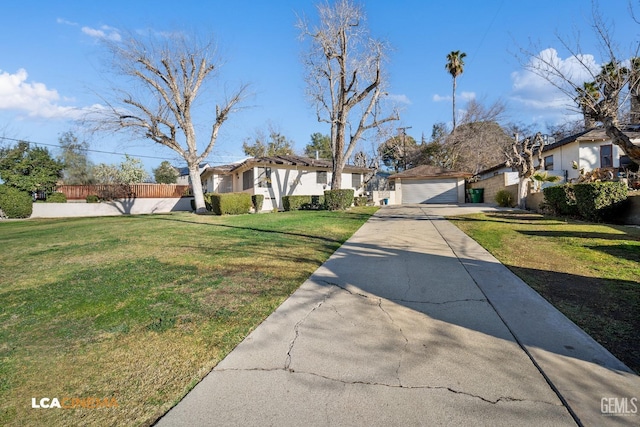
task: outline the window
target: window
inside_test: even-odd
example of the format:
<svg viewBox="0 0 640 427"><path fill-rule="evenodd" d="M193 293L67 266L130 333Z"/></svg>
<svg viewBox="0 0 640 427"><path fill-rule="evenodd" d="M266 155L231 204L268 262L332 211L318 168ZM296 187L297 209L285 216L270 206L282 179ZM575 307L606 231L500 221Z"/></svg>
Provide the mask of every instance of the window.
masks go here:
<svg viewBox="0 0 640 427"><path fill-rule="evenodd" d="M325 171L317 171L316 174L317 178L316 182L318 183L316 184L327 184L327 172Z"/></svg>
<svg viewBox="0 0 640 427"><path fill-rule="evenodd" d="M600 167L603 168L608 168L613 167L613 159L612 152L613 150L612 145L604 145L600 146Z"/></svg>
<svg viewBox="0 0 640 427"><path fill-rule="evenodd" d="M352 176L352 186L353 188L358 189L361 187L362 183L362 175L360 174L353 173Z"/></svg>
<svg viewBox="0 0 640 427"><path fill-rule="evenodd" d="M259 167L257 168L258 174L258 187L265 188L271 188L272 186L271 175L271 168L269 167Z"/></svg>
<svg viewBox="0 0 640 427"><path fill-rule="evenodd" d="M553 170L554 166L554 162L553 155L549 155L551 156L546 156L544 159L544 169L547 170Z"/></svg>
<svg viewBox="0 0 640 427"><path fill-rule="evenodd" d="M253 169L249 169L243 173L243 190L251 189L253 186L253 179L254 173Z"/></svg>

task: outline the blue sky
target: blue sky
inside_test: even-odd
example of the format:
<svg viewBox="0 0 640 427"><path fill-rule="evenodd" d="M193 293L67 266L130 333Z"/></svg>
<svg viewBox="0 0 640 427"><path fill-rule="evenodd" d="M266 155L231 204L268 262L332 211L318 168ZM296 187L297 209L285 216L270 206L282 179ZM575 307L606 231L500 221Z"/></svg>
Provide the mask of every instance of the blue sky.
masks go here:
<svg viewBox="0 0 640 427"><path fill-rule="evenodd" d="M92 162L119 163L124 156L103 154L96 151L127 153L141 158L147 170L156 167L164 158L177 165L181 162L171 150L145 141L130 141L122 135L85 136L72 121L79 111L101 102L96 94L104 90L104 53L98 40L104 37L118 39L125 31L200 31L214 34L224 63L220 76L222 85L232 89L248 82L254 95L244 103L249 107L234 115L224 125L210 161L214 163L228 163L243 157L242 142L270 124L295 143L295 149L301 153L313 132L329 133L328 125L317 122L314 110L305 99L304 71L300 62L302 47L295 24L297 14L315 18L315 2L305 0L163 1L132 0L88 1L24 0L4 3L0 21L0 136L56 145L60 133L73 129L90 143ZM544 130L545 124L562 121L568 112L568 101L523 69L516 55L521 47L529 48L534 41L539 50L555 48L560 59L570 64L569 54L557 39L558 34L568 39L579 33L583 53L594 54L596 64L600 60L599 49L591 29L591 0L494 0L478 1L410 0L384 1L364 0L363 4L372 35L389 42L392 47L387 71L390 79L388 91L401 109L401 119L397 126L410 126L408 134L419 140L422 134L429 138L434 123L451 121L451 77L444 69L447 53L459 49L467 54L464 73L458 80L458 107L464 108L465 100L474 98L486 104L500 99L507 104L508 119ZM628 0L606 0L600 7L605 20L614 25L614 35L623 51L639 39L640 25L630 18ZM374 139L370 137L363 148L370 148ZM638 0L633 0L634 6L640 11Z"/></svg>

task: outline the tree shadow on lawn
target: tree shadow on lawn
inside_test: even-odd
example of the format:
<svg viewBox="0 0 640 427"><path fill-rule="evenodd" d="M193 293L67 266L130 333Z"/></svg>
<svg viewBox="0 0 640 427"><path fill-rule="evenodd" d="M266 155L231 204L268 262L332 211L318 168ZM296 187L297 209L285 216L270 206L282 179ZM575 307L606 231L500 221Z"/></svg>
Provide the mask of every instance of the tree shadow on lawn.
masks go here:
<svg viewBox="0 0 640 427"><path fill-rule="evenodd" d="M244 230L264 233L268 233L293 236L319 240L339 244L344 242L339 239L334 239L326 237L301 233L277 230L263 229L252 227L247 227L224 224L207 223L166 217L158 217L153 219L160 220L194 224L194 225L207 226L231 229Z"/></svg>
<svg viewBox="0 0 640 427"><path fill-rule="evenodd" d="M567 231L548 231L518 230L518 232L525 235L532 236L555 238L575 238L594 239L613 240L640 241L640 237L628 233L627 230L619 230L626 234L595 232Z"/></svg>
<svg viewBox="0 0 640 427"><path fill-rule="evenodd" d="M640 291L640 282L582 276L565 273L512 266L507 267L543 297L634 371L640 373Z"/></svg>

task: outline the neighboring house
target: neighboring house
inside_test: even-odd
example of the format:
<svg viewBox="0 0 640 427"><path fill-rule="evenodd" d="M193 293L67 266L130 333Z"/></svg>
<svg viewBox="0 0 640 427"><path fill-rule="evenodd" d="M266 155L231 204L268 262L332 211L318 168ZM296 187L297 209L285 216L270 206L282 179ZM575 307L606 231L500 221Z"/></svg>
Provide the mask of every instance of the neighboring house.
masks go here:
<svg viewBox="0 0 640 427"><path fill-rule="evenodd" d="M175 168L178 173L176 184L179 185L191 185L189 174L189 170L187 166L182 168ZM199 166L200 174L202 174L204 170L210 167L208 163L201 163Z"/></svg>
<svg viewBox="0 0 640 427"><path fill-rule="evenodd" d="M632 163L622 150L616 145L612 144L611 140L606 134L604 129L596 128L570 136L552 144L543 147L543 170L547 170L550 174L561 176L567 181L578 178L580 174L580 169L588 172L598 168L610 169L617 173L622 172L629 167ZM636 145L640 145L640 127L634 126L622 130ZM577 163L579 169L573 169L573 162Z"/></svg>
<svg viewBox="0 0 640 427"><path fill-rule="evenodd" d="M399 204L430 203L452 204L465 202L465 179L472 177L471 173L462 172L445 169L429 165L423 165L389 176L389 181L394 183L395 187L395 202Z"/></svg>
<svg viewBox="0 0 640 427"><path fill-rule="evenodd" d="M289 155L245 159L242 163L207 168L201 174L203 186L206 192L224 193L237 192L245 192L251 194L261 194L265 197L262 210L269 211L275 208L282 208L282 196L291 195L323 195L325 190L329 189L332 176L332 161ZM371 169L346 165L342 175L342 189L354 189L356 196L363 194L364 177Z"/></svg>

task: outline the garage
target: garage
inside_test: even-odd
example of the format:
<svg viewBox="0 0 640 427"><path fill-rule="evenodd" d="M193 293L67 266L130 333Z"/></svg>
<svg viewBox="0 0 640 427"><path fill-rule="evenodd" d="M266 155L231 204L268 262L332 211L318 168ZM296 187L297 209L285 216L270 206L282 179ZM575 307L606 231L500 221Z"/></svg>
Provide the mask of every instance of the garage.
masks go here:
<svg viewBox="0 0 640 427"><path fill-rule="evenodd" d="M399 196L399 202L403 204L419 204L423 203L436 204L449 204L464 203L465 191L465 178L471 177L471 174L450 170L428 165L422 165L415 168L409 169L403 172L390 176L389 180L394 181L397 196Z"/></svg>

